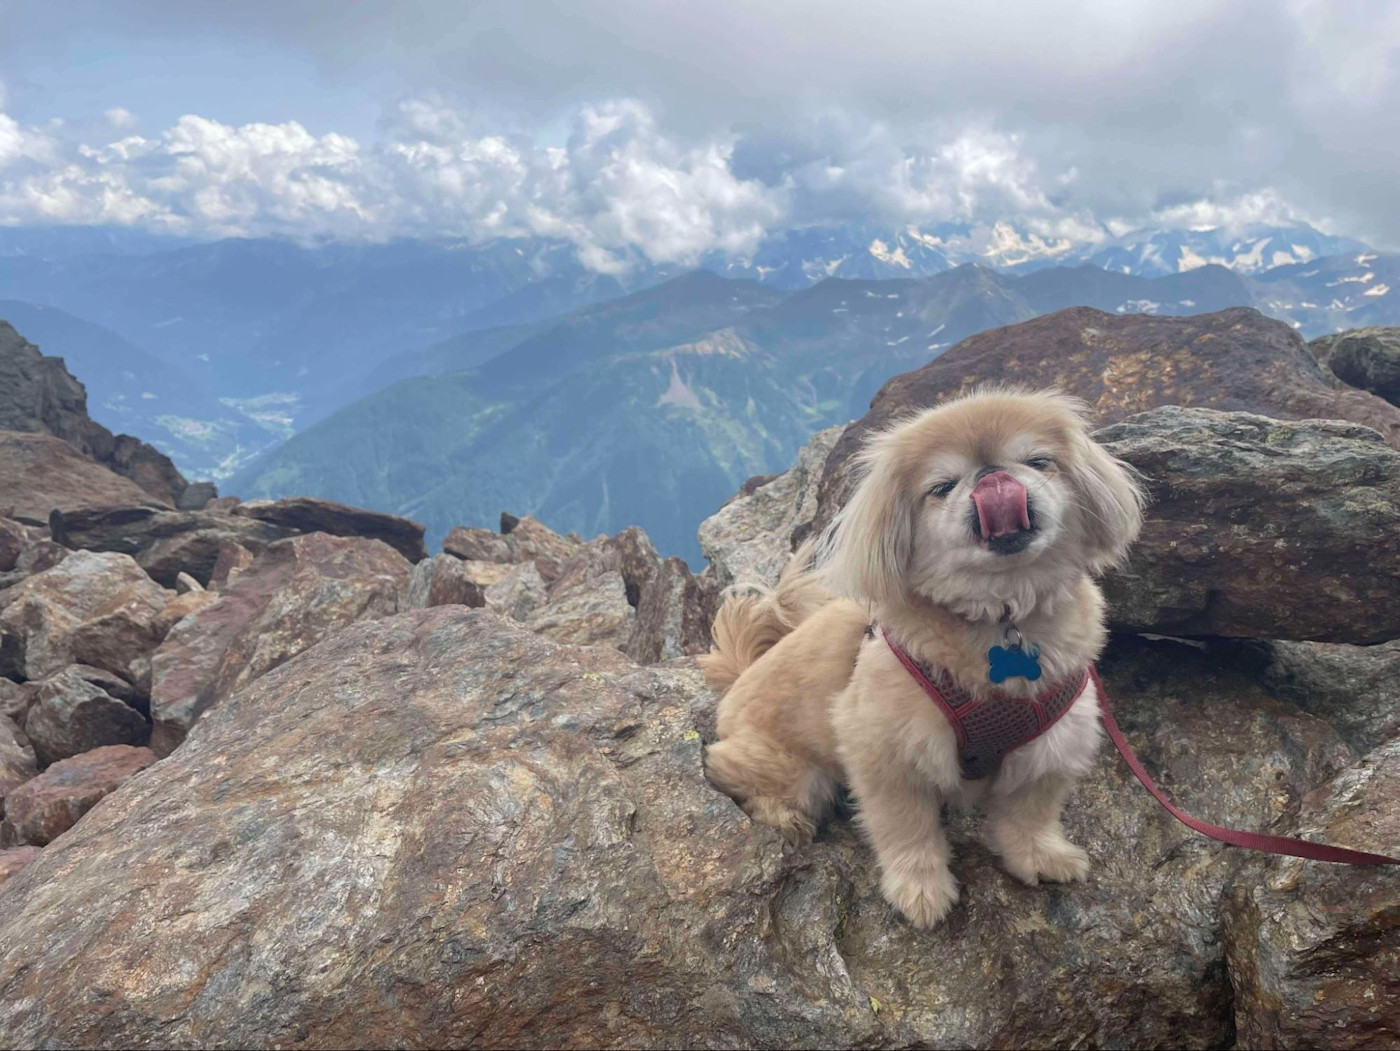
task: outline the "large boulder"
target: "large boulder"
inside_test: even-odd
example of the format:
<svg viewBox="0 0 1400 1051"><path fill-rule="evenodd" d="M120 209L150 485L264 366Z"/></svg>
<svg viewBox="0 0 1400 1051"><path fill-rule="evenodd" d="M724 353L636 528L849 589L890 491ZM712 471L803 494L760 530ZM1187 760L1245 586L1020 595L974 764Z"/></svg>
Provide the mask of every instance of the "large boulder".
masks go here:
<svg viewBox="0 0 1400 1051"><path fill-rule="evenodd" d="M1373 327L1346 331L1312 340L1307 346L1315 358L1341 380L1354 387L1369 391L1396 405L1400 405L1400 327Z"/></svg>
<svg viewBox="0 0 1400 1051"><path fill-rule="evenodd" d="M60 671L38 683L37 694L25 717L23 729L39 762L46 766L96 748L111 745L144 745L150 736L150 728L144 717L131 706L115 698L83 675L77 666Z"/></svg>
<svg viewBox="0 0 1400 1051"><path fill-rule="evenodd" d="M793 467L778 476L752 479L716 513L701 523L698 534L701 551L709 561L707 572L719 588L746 581L774 582L790 557L795 546L809 534L817 511L817 490L827 458L845 428L838 425L818 432L799 452Z"/></svg>
<svg viewBox="0 0 1400 1051"><path fill-rule="evenodd" d="M123 783L155 761L155 756L148 749L126 745L110 745L92 750L53 764L44 772L11 792L6 800L4 821L0 823L0 848L24 845L43 846L70 829L86 813Z"/></svg>
<svg viewBox="0 0 1400 1051"><path fill-rule="evenodd" d="M649 664L676 657L707 653L711 643L711 628L717 600L717 589L712 580L693 575L683 559L672 556L663 561L640 594L631 630L622 650L640 664Z"/></svg>
<svg viewBox="0 0 1400 1051"><path fill-rule="evenodd" d="M1343 419L1374 428L1393 446L1400 447L1400 409L1366 392L1338 388L1322 371L1295 330L1246 307L1189 317L1114 315L1081 306L969 337L924 367L892 378L873 399L870 412L844 432L828 459L820 487L817 526L825 526L852 491L851 460L869 431L885 427L902 414L929 406L985 383L1014 383L1035 388L1056 387L1087 400L1099 422L1109 423L1166 404L1255 413L1282 419Z"/></svg>
<svg viewBox="0 0 1400 1051"><path fill-rule="evenodd" d="M428 557L424 541L425 526L408 519L393 515L371 511L317 498L295 497L272 501L252 501L241 503L233 509L233 515L251 518L275 527L287 535L321 532L333 535L381 540L413 563Z"/></svg>
<svg viewBox="0 0 1400 1051"><path fill-rule="evenodd" d="M121 504L160 507L164 505L131 481L90 460L64 441L44 434L18 433L0 430L0 506L10 517L31 525L47 525L53 510L72 511L99 505Z"/></svg>
<svg viewBox="0 0 1400 1051"><path fill-rule="evenodd" d="M133 662L149 654L163 638L159 615L173 595L154 582L127 554L78 551L54 566L0 593L0 674L35 681L78 661L131 677Z"/></svg>
<svg viewBox="0 0 1400 1051"><path fill-rule="evenodd" d="M62 358L45 356L4 321L0 321L0 430L54 435L85 456L129 479L152 497L173 507L188 484L168 458L146 443L127 435L114 435L87 415L85 387L67 372ZM0 495L0 507L6 500Z"/></svg>
<svg viewBox="0 0 1400 1051"><path fill-rule="evenodd" d="M1285 422L1249 414L1167 406L1100 430L1095 437L1109 452L1138 468L1153 491L1145 526L1126 565L1105 580L1111 626L1124 631L1361 643L1400 639L1400 455L1369 428L1340 421Z"/></svg>
<svg viewBox="0 0 1400 1051"><path fill-rule="evenodd" d="M1400 867L1359 868L1342 865L1308 864L1294 858L1260 857L1241 870L1227 899L1224 930L1236 995L1236 1038L1240 1047L1367 1049L1400 1045ZM1400 739L1383 746L1306 797L1301 813L1288 824L1290 833L1393 855L1400 841Z"/></svg>
<svg viewBox="0 0 1400 1051"><path fill-rule="evenodd" d="M472 571L472 564L452 555L444 553L423 560L414 565L409 578L405 608L417 609L450 604L480 607L485 605L484 587Z"/></svg>
<svg viewBox="0 0 1400 1051"><path fill-rule="evenodd" d="M101 506L54 512L49 521L53 540L70 548L130 555L154 580L172 589L183 572L205 587L214 579L220 558L230 558L229 551L256 552L292 533L286 529L248 517L212 512L183 512L135 506Z"/></svg>
<svg viewBox="0 0 1400 1051"><path fill-rule="evenodd" d="M380 541L313 533L273 543L213 598L207 598L173 627L152 658L151 714L153 726L151 746L161 757L170 753L182 740L195 720L233 691L356 620L380 617L397 612L407 586L410 565L401 555Z"/></svg>
<svg viewBox="0 0 1400 1051"><path fill-rule="evenodd" d="M1097 864L1088 884L1028 888L1005 875L961 819L951 830L964 900L943 928L914 931L881 900L874 861L850 820L838 817L814 844L792 849L705 783L701 739L715 702L690 663L639 668L608 648L558 646L487 611L446 606L352 626L238 691L202 719L181 749L110 796L8 884L0 917L0 1045L302 1047L439 1046L1223 1046L1232 1042L1234 1004L1215 912L1241 854L1186 832L1107 755L1072 799L1065 822ZM1131 641L1111 655L1104 668L1126 730L1170 792L1212 819L1261 827L1296 810L1299 795L1351 759L1331 730L1183 645Z"/></svg>

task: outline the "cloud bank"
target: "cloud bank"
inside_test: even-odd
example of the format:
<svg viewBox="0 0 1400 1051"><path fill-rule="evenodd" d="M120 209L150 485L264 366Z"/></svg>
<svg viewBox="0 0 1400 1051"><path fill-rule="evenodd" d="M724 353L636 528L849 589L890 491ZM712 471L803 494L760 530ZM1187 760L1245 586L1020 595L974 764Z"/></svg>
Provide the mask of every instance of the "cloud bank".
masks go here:
<svg viewBox="0 0 1400 1051"><path fill-rule="evenodd" d="M286 0L195 6L165 0L113 0L87 9L86 32L234 35L313 57L329 86L375 77L404 87L369 136L289 122L236 124L190 113L148 132L140 114L108 105L101 121L23 123L0 106L0 223L119 223L200 236L258 235L322 238L554 236L574 243L586 265L608 271L635 253L655 262L692 262L709 251L750 254L766 234L812 224L855 221L892 225L954 222L987 229L1006 218L1038 236L1084 243L1146 225L1211 226L1302 220L1387 247L1400 246L1400 216L1393 194L1400 172L1400 5L1362 0L1344 6L1306 0L1184 0L976 5L720 0L697 6L634 0L329 5Z"/></svg>

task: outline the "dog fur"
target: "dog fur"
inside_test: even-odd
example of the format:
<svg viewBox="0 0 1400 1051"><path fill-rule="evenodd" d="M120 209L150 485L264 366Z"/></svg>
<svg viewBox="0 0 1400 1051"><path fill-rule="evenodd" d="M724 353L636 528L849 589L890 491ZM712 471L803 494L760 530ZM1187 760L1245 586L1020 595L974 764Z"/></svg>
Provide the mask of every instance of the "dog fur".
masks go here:
<svg viewBox="0 0 1400 1051"><path fill-rule="evenodd" d="M706 774L752 816L798 842L811 837L843 784L849 787L881 868L883 895L918 927L942 920L959 898L940 817L943 802L987 807L987 840L1012 875L1026 882L1082 880L1088 872L1088 856L1064 836L1060 810L1072 784L1090 768L1101 738L1093 683L1050 730L1007 755L994 775L976 782L962 779L953 729L880 637L866 637L865 626L877 622L913 657L948 670L973 696L989 693L986 651L1003 641L1008 621L1040 649L1043 678L1035 685L1016 677L994 688L1028 697L1095 661L1105 641L1104 603L1094 577L1122 560L1140 528L1143 496L1133 472L1089 439L1085 405L1060 393L987 390L960 397L870 436L859 458L861 481L829 531L814 566L811 547L797 553L774 589L730 593L717 616L712 653L701 659L708 679L720 691L718 741L707 750ZM1027 489L1032 526L1012 538L1022 549L1003 554L981 537L970 495L980 473L1003 469Z"/></svg>

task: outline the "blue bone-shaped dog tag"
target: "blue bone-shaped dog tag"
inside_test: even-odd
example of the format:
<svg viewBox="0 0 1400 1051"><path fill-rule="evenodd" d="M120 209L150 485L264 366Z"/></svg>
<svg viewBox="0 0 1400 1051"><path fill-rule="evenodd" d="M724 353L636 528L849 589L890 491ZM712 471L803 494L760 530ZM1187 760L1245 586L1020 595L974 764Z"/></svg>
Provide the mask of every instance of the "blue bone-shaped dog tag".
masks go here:
<svg viewBox="0 0 1400 1051"><path fill-rule="evenodd" d="M1032 645L1029 651L1023 650L1020 644L1014 644L1008 647L994 645L987 653L989 664L989 678L992 683L999 684L1012 677L1022 677L1030 681L1038 680L1043 673L1039 663L1039 647Z"/></svg>

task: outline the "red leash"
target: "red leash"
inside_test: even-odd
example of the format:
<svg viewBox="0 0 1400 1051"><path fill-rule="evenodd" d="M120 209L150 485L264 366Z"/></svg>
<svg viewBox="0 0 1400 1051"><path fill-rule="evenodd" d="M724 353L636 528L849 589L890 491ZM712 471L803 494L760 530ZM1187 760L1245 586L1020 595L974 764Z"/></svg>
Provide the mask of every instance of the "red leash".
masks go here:
<svg viewBox="0 0 1400 1051"><path fill-rule="evenodd" d="M1195 831L1220 842L1265 852L1327 862L1357 865L1400 865L1400 858L1292 838L1233 830L1199 820L1176 807L1153 780L1131 748L1113 716L1102 684L1096 670L1090 669L1097 691L1103 724L1111 740L1134 775L1164 808L1179 821Z"/></svg>

